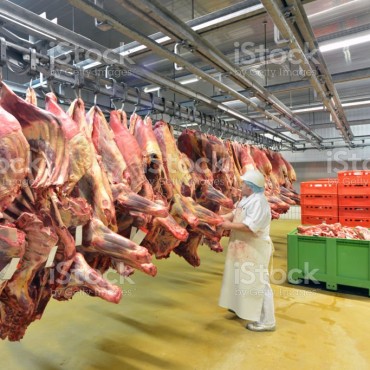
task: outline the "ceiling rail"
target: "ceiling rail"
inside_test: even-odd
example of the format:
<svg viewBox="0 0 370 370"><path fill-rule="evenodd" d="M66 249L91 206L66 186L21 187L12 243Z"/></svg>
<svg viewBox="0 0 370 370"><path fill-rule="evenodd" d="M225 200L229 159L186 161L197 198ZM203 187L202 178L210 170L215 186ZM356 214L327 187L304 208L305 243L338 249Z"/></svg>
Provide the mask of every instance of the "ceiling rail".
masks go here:
<svg viewBox="0 0 370 370"><path fill-rule="evenodd" d="M223 54L211 44L199 35L187 25L154 0L116 0L116 2L125 6L127 10L135 14L159 29L175 40L183 41L190 45L194 53L198 55L220 71L227 73L229 79L241 86L250 88L256 97L262 101L262 104L258 104L252 100L244 97L243 101L240 97L238 99L244 102L257 111L263 113L270 119L274 121L279 125L287 127L289 131L293 132L301 137L305 132L306 140L319 149L322 138L311 130L308 126L287 107L273 95L251 78L246 76L240 68L234 64ZM288 121L296 126L296 128L279 118L271 114L265 110L266 106L274 108L280 114L285 117ZM86 0L68 0L75 5L89 2ZM199 75L191 70L186 66L189 71Z"/></svg>
<svg viewBox="0 0 370 370"><path fill-rule="evenodd" d="M288 143L294 144L294 139L290 138L285 135L278 134L272 129L262 123L252 120L245 115L210 98L206 95L193 90L180 84L170 79L155 73L146 68L142 67L137 64L128 62L127 59L123 59L121 55L85 37L52 22L8 1L2 1L0 4L0 12L16 22L35 29L60 41L66 42L81 51L88 51L89 58L100 61L104 55L104 62L120 68L128 73L160 86L164 86L171 90L188 97L196 101L201 102L214 109L224 113L229 116L237 120L252 124L265 132L270 134ZM98 19L105 20L98 16Z"/></svg>
<svg viewBox="0 0 370 370"><path fill-rule="evenodd" d="M9 62L8 57L11 53L11 64L16 60L22 65L25 72L31 73L31 65L34 65L33 76L38 73L42 74L43 79L31 81L40 88L54 91L61 100L73 100L74 93L67 94L65 90L65 83L73 89L91 91L95 96L100 95L108 96L111 102L128 103L138 105L139 112L161 114L183 120L184 124L175 124L184 129L191 123L197 123L200 129L210 131L215 134L226 134L266 146L280 149L284 146L293 147L284 142L276 141L256 132L244 128L235 123L231 124L222 119L218 119L218 127L215 126L216 118L211 115L206 115L195 108L191 109L178 103L154 96L150 93L145 93L140 90L118 82L111 78L100 77L97 79L90 75L84 75L84 71L76 66L67 66L60 61L46 55L40 54L36 50L23 47L1 38L0 43L1 67L5 68ZM63 95L55 87L55 83L63 84ZM15 87L15 92L25 94L25 87L19 88ZM33 60L24 57L32 55Z"/></svg>
<svg viewBox="0 0 370 370"><path fill-rule="evenodd" d="M289 40L289 46L299 61L301 66L312 85L331 115L338 129L340 130L344 140L349 146L352 146L353 134L348 123L337 92L335 88L324 60L319 50L318 45L315 41L311 27L309 25L307 18L304 21L304 16L300 15L301 11L305 14L303 7L298 7L297 1L289 1L295 6L292 8L288 8L284 15L283 10L283 5L280 1L280 7L275 0L261 0L263 5L284 38ZM311 52L315 52L319 60L319 64L317 67L320 73L317 77L317 70L311 64L303 49L302 41L308 41ZM303 31L307 40L303 40L299 41L296 36L299 31ZM294 30L293 22L288 20L294 11L295 23L299 29Z"/></svg>

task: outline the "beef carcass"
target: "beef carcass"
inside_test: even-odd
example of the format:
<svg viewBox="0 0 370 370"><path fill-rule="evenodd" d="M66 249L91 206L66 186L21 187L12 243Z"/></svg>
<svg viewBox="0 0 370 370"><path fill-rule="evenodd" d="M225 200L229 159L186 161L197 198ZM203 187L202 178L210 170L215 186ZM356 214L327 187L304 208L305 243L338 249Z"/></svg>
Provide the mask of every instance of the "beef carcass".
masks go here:
<svg viewBox="0 0 370 370"><path fill-rule="evenodd" d="M102 171L103 165L98 162L98 156L94 156L93 161L93 165L91 173L86 174L79 183L79 188L84 198L92 205L94 214L92 220L84 227L83 238L83 251L91 256L105 257L105 265L101 267L101 270L108 268L112 258L118 261L124 262L149 274L154 275L156 272L155 266L150 263L151 257L146 249L115 233L118 230L116 218L116 212L113 201L113 197L108 178L106 172ZM83 106L83 101L79 100L73 104L73 108L69 112L73 118L80 120L79 126L83 128L86 135L92 133L85 120L85 116L82 112ZM119 177L119 172L115 174Z"/></svg>
<svg viewBox="0 0 370 370"><path fill-rule="evenodd" d="M17 270L4 289L1 297L0 316L0 337L3 339L7 338L10 340L20 340L23 336L28 326L35 318L34 313L36 306L38 291L38 281L36 277L40 269L42 269L48 257L52 247L56 245L58 238L54 232L49 227L45 227L41 221L36 215L24 213L16 222L16 226L26 234L27 247L21 262L21 267Z"/></svg>
<svg viewBox="0 0 370 370"><path fill-rule="evenodd" d="M56 96L52 93L47 93L45 100L45 106L47 111L51 112L54 116L58 118L61 123L61 127L66 138L69 144L69 162L68 178L63 186L63 190L68 194L71 192L77 183L87 172L91 170L93 157L94 154L91 150L91 146L85 134L80 129L78 123L65 113L62 108L58 105Z"/></svg>
<svg viewBox="0 0 370 370"><path fill-rule="evenodd" d="M127 165L127 169L130 175L130 183L131 189L138 194L147 181L144 174L143 153L136 139L129 131L127 127L127 118L126 113L122 110L115 110L110 113L110 119L109 124L114 133L114 140Z"/></svg>
<svg viewBox="0 0 370 370"><path fill-rule="evenodd" d="M13 258L22 258L24 254L25 250L26 243L25 238L25 233L19 230L12 224L9 223L4 225L0 225L0 303L1 301L1 294L3 290L7 283L7 280L3 280L2 274L5 273L4 269Z"/></svg>
<svg viewBox="0 0 370 370"><path fill-rule="evenodd" d="M97 153L101 156L103 167L108 176L109 181L113 192L113 199L127 211L134 211L143 212L154 216L163 217L168 217L168 210L160 204L155 203L150 200L140 196L133 192L129 186L129 174L126 163L114 139L114 133L109 127L104 116L99 107L95 106L90 109L87 115L88 123L93 126L92 135L92 139Z"/></svg>
<svg viewBox="0 0 370 370"><path fill-rule="evenodd" d="M136 139L142 151L144 160L143 159L145 175L153 189L156 197L169 201L173 196L173 187L167 177L163 167L163 162L162 153L153 131L151 118L148 116L143 119L135 113L130 118L130 132Z"/></svg>
<svg viewBox="0 0 370 370"><path fill-rule="evenodd" d="M64 280L62 284L59 284L54 293L54 298L61 301L71 299L75 293L82 291L89 295L99 297L109 302L118 303L122 296L122 290L117 286L110 283L106 280L94 269L88 265L81 253L76 253L71 270L63 278Z"/></svg>
<svg viewBox="0 0 370 370"><path fill-rule="evenodd" d="M163 164L167 179L169 179L176 192L185 196L192 196L194 191L194 184L191 176L189 172L189 168L190 164L187 156L179 151L174 138L167 124L163 121L158 121L155 125L153 131L161 151Z"/></svg>
<svg viewBox="0 0 370 370"><path fill-rule="evenodd" d="M100 220L93 218L88 226L84 228L83 239L83 246L80 250L92 253L98 253L113 258L150 275L155 276L157 271L155 266L151 262L151 256L145 248L138 245L130 240L123 237L109 230Z"/></svg>
<svg viewBox="0 0 370 370"><path fill-rule="evenodd" d="M31 168L35 173L32 187L43 187L53 185L63 185L68 177L69 153L68 142L61 128L61 122L53 115L25 101L12 92L4 82L0 82L0 105L17 119L22 127L22 131L28 142L32 151L32 163Z"/></svg>
<svg viewBox="0 0 370 370"><path fill-rule="evenodd" d="M26 177L29 170L30 153L28 143L22 132L20 125L16 118L6 111L0 106L0 158L2 166L0 173L0 211L4 210L12 203L14 199L19 193L22 183Z"/></svg>
<svg viewBox="0 0 370 370"><path fill-rule="evenodd" d="M252 157L257 169L266 177L269 177L272 171L272 165L265 152L261 149L255 146L251 146L251 153Z"/></svg>

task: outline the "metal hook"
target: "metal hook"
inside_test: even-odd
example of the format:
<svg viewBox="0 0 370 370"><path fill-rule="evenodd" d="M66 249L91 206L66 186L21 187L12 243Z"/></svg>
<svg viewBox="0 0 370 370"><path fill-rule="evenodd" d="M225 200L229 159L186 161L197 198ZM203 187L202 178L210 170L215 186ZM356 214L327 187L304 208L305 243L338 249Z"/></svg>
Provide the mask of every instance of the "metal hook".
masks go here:
<svg viewBox="0 0 370 370"><path fill-rule="evenodd" d="M113 99L110 99L110 102L114 109L115 110L117 110L117 108L115 104Z"/></svg>
<svg viewBox="0 0 370 370"><path fill-rule="evenodd" d="M124 109L124 105L127 99L128 89L127 84L123 82L122 83L123 89L123 93L122 102L121 111L125 110Z"/></svg>
<svg viewBox="0 0 370 370"><path fill-rule="evenodd" d="M137 109L140 104L141 100L141 92L139 88L135 87L135 89L137 96L137 103L135 103L135 108L133 114L136 113Z"/></svg>
<svg viewBox="0 0 370 370"><path fill-rule="evenodd" d="M49 79L47 84L48 88L50 91L51 92L54 94L55 94L54 86L53 85L51 79L50 81Z"/></svg>
<svg viewBox="0 0 370 370"><path fill-rule="evenodd" d="M166 114L166 101L165 97L163 97L161 98L163 107L161 114L161 119L163 122L164 118L164 114Z"/></svg>
<svg viewBox="0 0 370 370"><path fill-rule="evenodd" d="M146 118L153 112L154 108L154 97L153 93L149 92L148 94L150 97L151 107L152 108L148 109L148 111L145 117Z"/></svg>

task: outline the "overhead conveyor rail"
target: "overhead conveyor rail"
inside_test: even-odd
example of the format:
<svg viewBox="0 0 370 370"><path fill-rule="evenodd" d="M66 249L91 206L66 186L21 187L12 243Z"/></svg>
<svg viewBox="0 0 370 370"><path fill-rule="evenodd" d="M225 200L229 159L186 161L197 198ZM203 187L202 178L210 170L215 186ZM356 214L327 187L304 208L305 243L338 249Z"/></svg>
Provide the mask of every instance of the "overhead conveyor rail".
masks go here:
<svg viewBox="0 0 370 370"><path fill-rule="evenodd" d="M156 53L173 62L184 67L189 71L200 77L204 80L209 82L213 85L227 92L234 97L248 104L253 104L250 99L239 93L190 63L180 56L170 51L166 48L157 43L150 38L131 28L123 24L112 15L107 13L101 8L88 1L82 0L69 0L73 5L81 9L92 16L107 22L117 31L128 36L133 39L140 41L142 44L147 46ZM279 138L285 141L292 142L287 136L279 134L277 135L275 130L259 122L239 113L233 116L240 119L263 131ZM310 142L316 147L318 144L299 131L277 117L273 117L278 124L284 127L294 134L296 134L306 141ZM211 99L216 108L226 113L234 112L236 111L221 103ZM171 88L171 86L158 83L159 85ZM262 110L267 114L269 112Z"/></svg>
<svg viewBox="0 0 370 370"><path fill-rule="evenodd" d="M251 131L239 126L235 123L228 122L192 109L182 106L178 103L154 96L153 94L146 94L137 89L127 86L126 84L118 83L113 79L99 77L98 79L89 76L85 76L82 69L75 66L67 65L46 55L41 54L32 49L25 48L0 38L0 52L1 58L0 69L4 67L9 61L10 54L12 63L17 60L24 66L23 71L31 74L40 73L45 77L45 81L38 83L41 87L47 83L47 88L56 92L60 99L64 99L66 96L58 94L57 83L62 84L67 84L76 90L83 89L91 92L96 95L101 95L108 96L110 100L130 103L135 105L141 111L155 113L184 120L184 124L178 127L185 129L189 123L197 123L201 130L205 130L212 134L239 138L266 146L275 149L280 149L287 144L266 137L256 132ZM16 92L25 94L25 87L21 88L15 84L13 88ZM29 55L29 59L24 57ZM69 99L74 98L69 95ZM29 60L25 62L24 59Z"/></svg>
<svg viewBox="0 0 370 370"><path fill-rule="evenodd" d="M331 76L324 59L320 51L318 44L308 20L306 13L302 5L297 0L288 0L284 1L278 0L261 0L271 18L279 30L283 38L289 41L289 45L300 62L300 65L308 77L310 82L325 106L331 114L333 120L340 131L345 141L349 146L353 146L353 134L348 122L339 97ZM309 51L314 52L314 57L319 62L315 64L307 57L303 48L306 42L309 46Z"/></svg>
<svg viewBox="0 0 370 370"><path fill-rule="evenodd" d="M189 45L194 53L198 55L212 66L222 72L228 73L228 78L242 87L251 89L256 97L261 100L261 105L248 98L235 95L231 90L230 95L238 99L257 111L265 114L265 116L274 121L280 126L287 128L291 132L297 135L317 148L322 148L321 144L322 138L311 130L308 126L287 107L273 95L268 92L265 88L249 77L244 74L239 67L234 64L210 43L200 36L187 25L170 12L155 1L139 0L116 0L116 2L125 6L127 10L133 13L154 26L175 40L182 41ZM72 3L92 15L91 12L92 7L88 0L68 0ZM266 107L274 109L288 121L283 120L267 111ZM191 73L201 76L199 72L193 70L185 66ZM101 16L107 16L106 12L101 10Z"/></svg>
<svg viewBox="0 0 370 370"><path fill-rule="evenodd" d="M102 60L101 56L104 55L104 62L108 64L114 65L142 79L161 86L165 86L171 90L203 103L240 121L256 125L262 132L269 133L280 140L269 139L276 145L281 145L280 141L294 149L294 140L280 133L277 133L272 129L261 123L254 121L237 111L212 99L205 95L190 89L170 79L154 73L147 69L136 64L133 65L122 61L122 56L91 40L85 37L58 25L8 1L4 1L0 3L0 12L19 25L23 25L28 29L33 28L55 40L62 41L81 50L89 51L89 58L100 61ZM248 132L253 133L249 130L240 126L240 134L250 140L254 140L252 136L248 137ZM259 142L265 140L261 138Z"/></svg>

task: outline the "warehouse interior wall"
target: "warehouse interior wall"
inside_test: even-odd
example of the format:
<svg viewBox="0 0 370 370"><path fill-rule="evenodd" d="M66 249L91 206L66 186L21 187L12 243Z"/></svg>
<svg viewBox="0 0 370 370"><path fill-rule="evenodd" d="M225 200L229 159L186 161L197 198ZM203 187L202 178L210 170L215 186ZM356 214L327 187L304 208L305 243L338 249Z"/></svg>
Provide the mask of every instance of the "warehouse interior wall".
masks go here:
<svg viewBox="0 0 370 370"><path fill-rule="evenodd" d="M351 171L366 170L370 171L370 148L366 147L353 149L341 148L321 151L317 151L285 152L282 153L285 159L287 159L293 166L297 176L297 180L293 185L295 190L300 192L300 183L302 182L325 178L336 178L339 171Z"/></svg>

